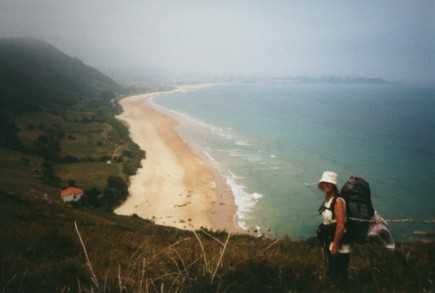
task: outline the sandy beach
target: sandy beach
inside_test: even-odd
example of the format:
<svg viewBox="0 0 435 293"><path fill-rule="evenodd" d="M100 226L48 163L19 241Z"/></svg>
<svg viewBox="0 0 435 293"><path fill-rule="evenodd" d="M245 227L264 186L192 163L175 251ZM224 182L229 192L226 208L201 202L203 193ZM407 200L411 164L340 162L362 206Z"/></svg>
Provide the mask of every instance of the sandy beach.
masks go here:
<svg viewBox="0 0 435 293"><path fill-rule="evenodd" d="M209 163L192 149L179 135L176 130L177 122L174 117L163 113L153 106L149 99L158 97L161 93L157 92L142 95L127 97L119 101L124 111L117 118L124 122L128 125L131 137L146 153L146 158L141 163L142 167L138 171L136 175L132 176L129 190L130 194L128 198L120 207L115 210L116 214L129 215L135 214L143 218L154 220L158 224L172 226L185 229L195 229L203 227L214 229L223 229L234 232L240 232L235 220L236 208L233 196L225 181ZM205 85L179 87L173 91L188 91Z"/></svg>

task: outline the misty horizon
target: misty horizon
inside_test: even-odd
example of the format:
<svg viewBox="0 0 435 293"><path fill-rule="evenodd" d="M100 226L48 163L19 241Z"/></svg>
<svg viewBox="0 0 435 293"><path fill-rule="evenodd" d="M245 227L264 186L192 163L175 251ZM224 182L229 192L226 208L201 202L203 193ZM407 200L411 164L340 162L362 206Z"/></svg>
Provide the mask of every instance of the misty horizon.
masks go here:
<svg viewBox="0 0 435 293"><path fill-rule="evenodd" d="M133 1L129 2L105 1L24 1L3 0L0 4L0 37L29 37L47 41L61 50L101 70L117 80L126 83L151 80L180 80L310 76L368 77L408 83L433 84L435 75L435 66L433 54L435 47L435 1L383 1L368 4L351 1L316 2L273 1L269 3L240 1L233 3L229 1L195 1L171 2Z"/></svg>

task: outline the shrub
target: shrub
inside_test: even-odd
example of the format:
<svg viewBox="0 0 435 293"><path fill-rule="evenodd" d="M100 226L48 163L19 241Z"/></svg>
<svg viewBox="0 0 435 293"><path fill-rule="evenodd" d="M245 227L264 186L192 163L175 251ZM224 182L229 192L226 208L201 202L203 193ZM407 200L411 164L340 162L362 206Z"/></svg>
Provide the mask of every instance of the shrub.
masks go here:
<svg viewBox="0 0 435 293"><path fill-rule="evenodd" d="M114 208L118 206L127 198L128 194L128 186L124 179L118 176L108 176L107 183L103 198L104 205L108 210L112 210Z"/></svg>
<svg viewBox="0 0 435 293"><path fill-rule="evenodd" d="M42 178L44 182L48 184L53 186L58 187L61 185L62 180L58 177L55 174L55 172L53 166L50 162L46 161L44 161L41 167L42 171Z"/></svg>
<svg viewBox="0 0 435 293"><path fill-rule="evenodd" d="M1 131L0 140L0 146L1 146L17 150L21 148L22 146L20 141L19 140L17 135L19 130L16 125L14 119L11 117L6 113L2 112L0 112L0 133Z"/></svg>
<svg viewBox="0 0 435 293"><path fill-rule="evenodd" d="M74 156L70 155L65 155L67 156L64 156L61 160L62 163L75 163L80 162L80 159Z"/></svg>
<svg viewBox="0 0 435 293"><path fill-rule="evenodd" d="M59 158L60 150L61 152L60 144L58 138L54 135L53 134L49 135L41 134L35 142L35 146L37 151L40 155L46 159L50 160L55 161Z"/></svg>

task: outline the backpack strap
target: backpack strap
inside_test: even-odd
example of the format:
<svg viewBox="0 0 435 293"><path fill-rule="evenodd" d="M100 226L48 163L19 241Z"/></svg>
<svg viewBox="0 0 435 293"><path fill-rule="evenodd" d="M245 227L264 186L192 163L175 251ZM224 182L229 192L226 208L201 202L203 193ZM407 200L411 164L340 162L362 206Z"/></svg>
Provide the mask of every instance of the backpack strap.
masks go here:
<svg viewBox="0 0 435 293"><path fill-rule="evenodd" d="M334 196L330 206L330 211L331 209L333 219L335 219L336 218L335 213L335 207L338 196Z"/></svg>
<svg viewBox="0 0 435 293"><path fill-rule="evenodd" d="M339 196L334 196L329 207L327 207L325 206L325 202L323 202L318 210L320 215L325 210L330 210L332 213L332 219L335 219L335 207L336 201L338 197Z"/></svg>

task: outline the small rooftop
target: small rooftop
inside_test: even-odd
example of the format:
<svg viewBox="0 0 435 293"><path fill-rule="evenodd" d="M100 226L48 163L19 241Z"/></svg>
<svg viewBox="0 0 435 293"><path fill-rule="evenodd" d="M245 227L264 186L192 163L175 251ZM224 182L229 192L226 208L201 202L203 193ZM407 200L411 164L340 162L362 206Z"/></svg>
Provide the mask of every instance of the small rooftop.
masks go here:
<svg viewBox="0 0 435 293"><path fill-rule="evenodd" d="M83 189L77 187L71 186L65 188L60 192L60 196L63 197L74 196L82 195L84 193Z"/></svg>

